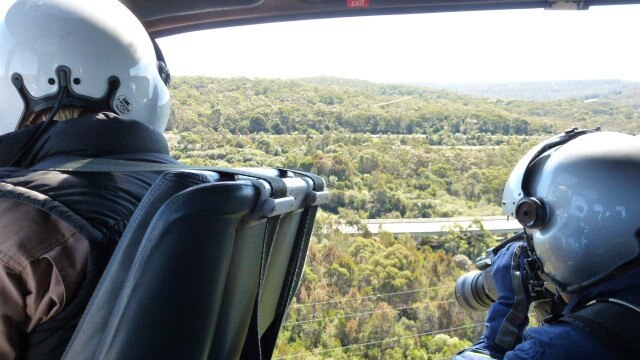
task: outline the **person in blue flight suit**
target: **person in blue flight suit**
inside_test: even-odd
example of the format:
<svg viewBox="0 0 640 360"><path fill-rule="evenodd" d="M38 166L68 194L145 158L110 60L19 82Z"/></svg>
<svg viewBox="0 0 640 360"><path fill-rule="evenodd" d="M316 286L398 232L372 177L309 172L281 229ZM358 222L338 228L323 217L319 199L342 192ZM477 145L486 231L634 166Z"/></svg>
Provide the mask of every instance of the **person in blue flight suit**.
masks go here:
<svg viewBox="0 0 640 360"><path fill-rule="evenodd" d="M491 273L498 293L498 299L489 309L483 334L479 341L456 356L455 360L478 359L640 359L640 191L636 188L640 177L640 138L620 133L573 129L539 144L520 160L510 175L504 191L503 206L508 216L516 218L525 228L526 241L510 243L494 256ZM532 300L530 281L534 272L557 290L554 302L559 311L548 314L543 326L527 328Z"/></svg>

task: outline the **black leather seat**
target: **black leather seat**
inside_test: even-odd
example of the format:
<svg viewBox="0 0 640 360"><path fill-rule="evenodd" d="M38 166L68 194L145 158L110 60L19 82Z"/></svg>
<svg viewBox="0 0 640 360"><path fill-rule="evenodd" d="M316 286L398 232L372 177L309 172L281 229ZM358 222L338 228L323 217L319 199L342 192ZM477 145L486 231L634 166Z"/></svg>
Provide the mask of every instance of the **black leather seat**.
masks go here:
<svg viewBox="0 0 640 360"><path fill-rule="evenodd" d="M64 359L225 359L265 357L271 356L282 320L300 280L317 205L325 201L324 183L321 179L290 175L284 179L287 192L285 197L273 199L273 190L266 181L246 175L231 177L226 173L190 170L165 172L150 190L133 217L67 349ZM276 176L283 172L274 170L259 170L267 175Z"/></svg>

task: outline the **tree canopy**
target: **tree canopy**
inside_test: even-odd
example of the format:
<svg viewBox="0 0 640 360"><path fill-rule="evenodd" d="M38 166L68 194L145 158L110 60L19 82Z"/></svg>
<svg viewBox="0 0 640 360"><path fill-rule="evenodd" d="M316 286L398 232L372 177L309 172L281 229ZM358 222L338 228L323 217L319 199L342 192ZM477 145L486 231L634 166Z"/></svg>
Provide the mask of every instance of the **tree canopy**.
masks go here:
<svg viewBox="0 0 640 360"><path fill-rule="evenodd" d="M502 214L500 207L503 188L510 171L520 157L538 141L572 126L587 127L602 125L606 130L640 131L638 94L632 88L618 94L609 94L591 102L575 99L542 102L534 101L486 99L415 86L378 84L363 81L329 78L282 80L233 78L178 77L173 84L174 109L167 137L173 157L190 165L284 167L317 173L326 178L331 195L318 215L302 283L279 338L275 358L333 359L446 359L469 345L481 335L483 315L466 313L455 303L453 283L461 274L472 269L472 261L499 240L488 232L472 233L458 225L442 236L412 237L383 233L374 238L359 221L368 218L415 218L495 215ZM362 230L358 236L340 233L340 224L358 225Z"/></svg>

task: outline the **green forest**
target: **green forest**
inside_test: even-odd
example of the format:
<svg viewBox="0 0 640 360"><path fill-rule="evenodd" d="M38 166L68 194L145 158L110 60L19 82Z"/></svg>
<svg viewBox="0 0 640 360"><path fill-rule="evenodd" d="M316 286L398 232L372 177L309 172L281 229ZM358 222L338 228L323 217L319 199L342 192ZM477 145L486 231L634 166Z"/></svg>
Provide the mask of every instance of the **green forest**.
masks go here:
<svg viewBox="0 0 640 360"><path fill-rule="evenodd" d="M318 215L302 284L282 329L274 359L447 359L476 340L482 332L484 314L470 314L461 309L454 300L454 282L461 274L472 269L472 261L499 240L489 232L471 233L458 226L445 235L417 238L383 233L375 237L360 224L360 219L385 219L501 215L500 203L504 184L515 162L536 142L573 126L584 127L600 126L604 129L640 133L638 88L629 88L586 103L582 98L547 101L503 100L476 97L415 86L381 84L334 78L287 80L233 78L177 77L172 86L174 107L167 136L174 157L190 165L285 167L318 173L326 179L331 196ZM345 223L361 227L359 236L340 233L339 225Z"/></svg>

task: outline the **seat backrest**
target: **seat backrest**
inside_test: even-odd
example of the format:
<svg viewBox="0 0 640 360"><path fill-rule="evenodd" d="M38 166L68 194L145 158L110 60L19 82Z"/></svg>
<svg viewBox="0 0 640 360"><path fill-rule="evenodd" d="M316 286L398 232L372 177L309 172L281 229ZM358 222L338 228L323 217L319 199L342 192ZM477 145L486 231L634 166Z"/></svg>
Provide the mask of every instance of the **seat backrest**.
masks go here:
<svg viewBox="0 0 640 360"><path fill-rule="evenodd" d="M285 311L297 287L308 245L310 229L317 205L325 200L324 183L317 185L318 180L290 174L283 179L287 186L287 202L273 202L268 182L246 175L227 180L215 172L199 171L172 171L163 174L145 197L130 223L83 317L65 354L64 359L231 359L253 353L255 349L251 329L264 338L263 353L270 358ZM284 173L276 170L261 170L272 176Z"/></svg>

